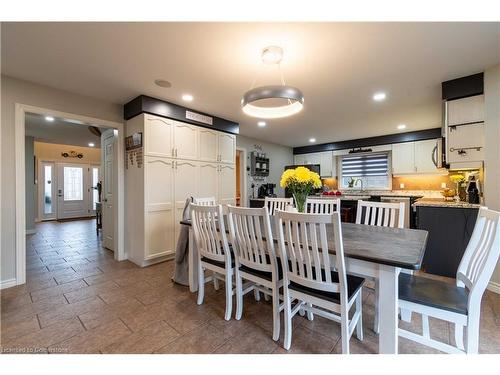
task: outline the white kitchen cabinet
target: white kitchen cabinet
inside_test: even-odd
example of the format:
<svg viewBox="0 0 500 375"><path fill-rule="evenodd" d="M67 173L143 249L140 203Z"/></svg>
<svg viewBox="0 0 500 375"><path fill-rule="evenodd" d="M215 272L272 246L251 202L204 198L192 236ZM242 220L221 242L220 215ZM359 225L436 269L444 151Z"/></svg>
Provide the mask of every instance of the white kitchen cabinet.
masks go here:
<svg viewBox="0 0 500 375"><path fill-rule="evenodd" d="M176 245L181 226L180 222L182 219L182 214L185 206L186 200L191 197L196 197L200 195L199 170L199 165L197 161L183 160L176 160L174 163L174 206L175 204L174 225L175 229L174 236L174 245Z"/></svg>
<svg viewBox="0 0 500 375"><path fill-rule="evenodd" d="M236 136L232 134L223 133L218 131L218 146L219 162L225 163L234 164L236 159Z"/></svg>
<svg viewBox="0 0 500 375"><path fill-rule="evenodd" d="M173 184L174 162L171 158L154 157L146 156L144 166L144 179L148 182L145 186L145 208L144 249L143 260L149 260L159 257L173 254L175 252L174 239L174 201ZM126 232L132 235L140 235L134 231L140 228L131 228ZM141 215L141 212L130 212L129 215Z"/></svg>
<svg viewBox="0 0 500 375"><path fill-rule="evenodd" d="M177 121L174 121L174 158L196 160L198 157L198 137L199 127Z"/></svg>
<svg viewBox="0 0 500 375"><path fill-rule="evenodd" d="M406 174L412 174L416 173L415 164L415 153L414 142L408 142L404 143L392 144L392 169L393 175Z"/></svg>
<svg viewBox="0 0 500 375"><path fill-rule="evenodd" d="M447 106L448 126L451 126L459 124L465 124L484 121L484 95L477 95L471 97L449 101L447 102Z"/></svg>
<svg viewBox="0 0 500 375"><path fill-rule="evenodd" d="M218 181L218 204L230 204L234 205L236 200L236 170L235 165L225 164L219 164Z"/></svg>
<svg viewBox="0 0 500 375"><path fill-rule="evenodd" d="M207 197L213 197L217 199L218 195L219 175L219 166L217 163L201 162L199 164L199 186L200 196Z"/></svg>
<svg viewBox="0 0 500 375"><path fill-rule="evenodd" d="M126 126L126 137L141 132L143 133L144 154L142 166L139 162L128 162L125 171L125 189L127 213L125 220L126 230L125 244L129 259L140 266L144 266L171 258L174 254L186 199L191 196L204 197L213 196L222 204L234 204L236 199L236 167L235 162L236 144L234 135L162 118L151 115L141 114L127 121Z"/></svg>
<svg viewBox="0 0 500 375"><path fill-rule="evenodd" d="M484 161L484 147L485 143L484 134L484 123L477 123L475 124L465 125L448 128L448 163L463 162L469 162Z"/></svg>
<svg viewBox="0 0 500 375"><path fill-rule="evenodd" d="M437 140L433 139L429 140L419 141L414 142L415 150L415 165L416 173L421 174L431 174L440 173L433 161L432 157L435 150L437 144Z"/></svg>
<svg viewBox="0 0 500 375"><path fill-rule="evenodd" d="M441 174L442 172L437 168L433 162L432 157L434 149L437 143L437 139L433 139L429 140L392 144L392 170L393 175L416 174Z"/></svg>
<svg viewBox="0 0 500 375"><path fill-rule="evenodd" d="M154 156L173 157L174 147L173 135L174 121L150 115L145 115L145 120L143 136L144 151L145 155Z"/></svg>
<svg viewBox="0 0 500 375"><path fill-rule="evenodd" d="M204 161L213 162L217 162L219 153L218 150L218 139L219 135L217 131L209 129L204 128L200 128L198 137L199 143L198 147L199 155L199 160Z"/></svg>
<svg viewBox="0 0 500 375"><path fill-rule="evenodd" d="M333 153L329 151L330 152L324 152L294 155L294 164L297 165L320 164L320 169L321 177L335 177L337 173L336 172L336 163L334 162L334 158Z"/></svg>

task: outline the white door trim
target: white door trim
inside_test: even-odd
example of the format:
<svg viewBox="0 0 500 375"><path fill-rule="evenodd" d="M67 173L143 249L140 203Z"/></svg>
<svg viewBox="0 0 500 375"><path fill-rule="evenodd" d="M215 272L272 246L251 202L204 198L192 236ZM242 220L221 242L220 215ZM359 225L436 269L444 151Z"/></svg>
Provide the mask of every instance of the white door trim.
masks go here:
<svg viewBox="0 0 500 375"><path fill-rule="evenodd" d="M114 213L116 218L115 223L114 233L117 239L117 251L114 252L116 260L121 261L127 259L127 254L125 254L124 239L124 123L105 120L28 105L19 103L15 103L15 167L16 207L15 211L16 231L15 241L16 251L16 285L24 284L26 280L26 242L25 191L25 115L27 112L58 117L70 118L81 121L85 123L91 123L98 127L110 127L118 130L117 154L118 185L117 190L117 204L115 204Z"/></svg>
<svg viewBox="0 0 500 375"><path fill-rule="evenodd" d="M236 147L236 151L241 151L240 164L240 176L237 177L240 178L240 203L242 207L248 207L249 203L247 199L247 150L244 148Z"/></svg>

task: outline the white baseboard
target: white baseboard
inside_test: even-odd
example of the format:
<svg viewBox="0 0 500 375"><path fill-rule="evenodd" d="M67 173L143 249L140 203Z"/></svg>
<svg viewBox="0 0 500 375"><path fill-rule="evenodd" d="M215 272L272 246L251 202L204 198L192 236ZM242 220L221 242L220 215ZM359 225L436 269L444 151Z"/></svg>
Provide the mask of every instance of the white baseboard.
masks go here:
<svg viewBox="0 0 500 375"><path fill-rule="evenodd" d="M500 294L500 283L490 281L488 285L487 289L495 293Z"/></svg>
<svg viewBox="0 0 500 375"><path fill-rule="evenodd" d="M4 280L0 282L0 289L4 289L12 287L17 285L16 280L15 278L12 279Z"/></svg>
<svg viewBox="0 0 500 375"><path fill-rule="evenodd" d="M30 235L38 233L37 232L37 230L35 229L30 229L25 231L26 235Z"/></svg>

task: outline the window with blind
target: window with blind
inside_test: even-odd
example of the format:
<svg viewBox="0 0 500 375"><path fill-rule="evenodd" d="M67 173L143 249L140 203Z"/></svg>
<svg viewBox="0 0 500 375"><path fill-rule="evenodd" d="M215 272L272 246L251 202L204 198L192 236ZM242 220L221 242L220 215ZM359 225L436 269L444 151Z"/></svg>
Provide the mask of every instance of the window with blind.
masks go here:
<svg viewBox="0 0 500 375"><path fill-rule="evenodd" d="M384 153L357 154L344 155L341 160L341 180L340 182L341 188L346 189L353 188L360 189L362 185L364 189L391 189L391 177L389 165L389 153L383 152ZM353 187L350 185L354 179L356 181Z"/></svg>

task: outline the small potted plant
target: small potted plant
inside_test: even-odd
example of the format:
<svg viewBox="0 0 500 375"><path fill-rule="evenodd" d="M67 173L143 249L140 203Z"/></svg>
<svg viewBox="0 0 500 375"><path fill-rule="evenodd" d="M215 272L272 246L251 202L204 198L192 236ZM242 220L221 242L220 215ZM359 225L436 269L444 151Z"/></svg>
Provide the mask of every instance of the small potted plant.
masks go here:
<svg viewBox="0 0 500 375"><path fill-rule="evenodd" d="M307 197L311 193L314 188L321 188L322 184L320 177L317 173L311 171L304 167L298 167L294 169L288 169L284 171L281 177L280 184L281 188L287 188L292 192L298 212L305 212L305 205Z"/></svg>

